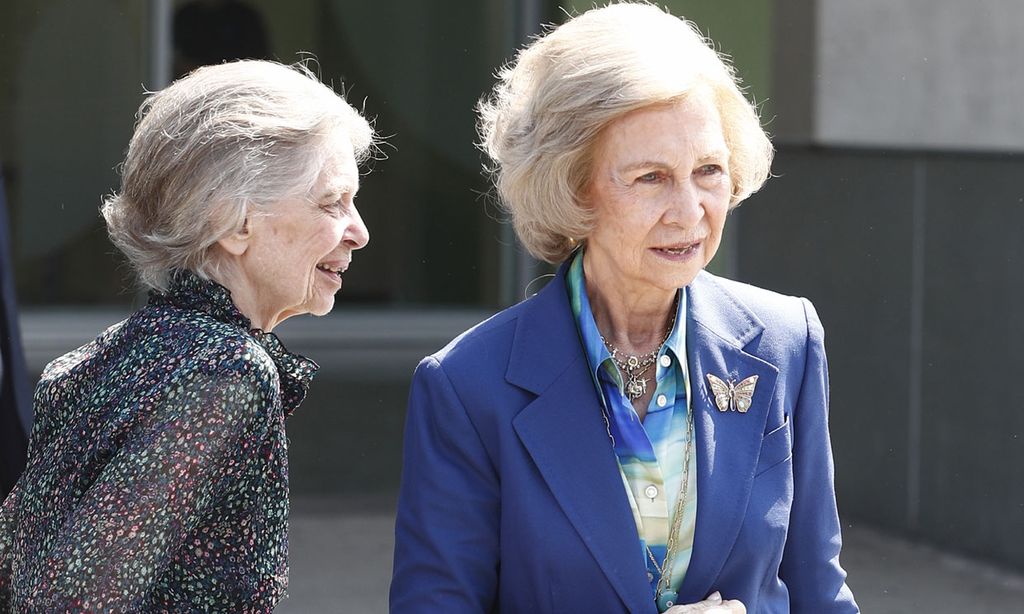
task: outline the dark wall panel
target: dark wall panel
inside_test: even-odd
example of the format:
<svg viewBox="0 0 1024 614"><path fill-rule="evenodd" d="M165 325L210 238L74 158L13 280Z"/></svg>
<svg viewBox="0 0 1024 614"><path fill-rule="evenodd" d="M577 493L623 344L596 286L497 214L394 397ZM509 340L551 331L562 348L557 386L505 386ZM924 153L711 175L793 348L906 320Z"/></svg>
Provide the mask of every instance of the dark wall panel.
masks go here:
<svg viewBox="0 0 1024 614"><path fill-rule="evenodd" d="M1021 158L929 160L927 167L927 208L925 216L925 280L922 409L922 492L920 528L929 540L1024 567L1024 388L1021 384L1024 364L1020 353L1024 343L1024 190L1019 180L1024 168Z"/></svg>
<svg viewBox="0 0 1024 614"><path fill-rule="evenodd" d="M740 280L813 299L825 324L832 379L831 423L841 513L952 549L1024 569L1024 393L1020 349L1024 343L1024 191L1018 179L1024 172L1024 156L835 150L790 146L780 150L775 167L776 177L731 220L738 240L737 269Z"/></svg>
<svg viewBox="0 0 1024 614"><path fill-rule="evenodd" d="M335 370L325 370L317 374L306 400L288 420L290 484L292 492L298 494L343 494L392 493L398 489L401 471L401 451L404 414L408 393L408 381L412 373L412 368L401 378L373 378L357 377Z"/></svg>
<svg viewBox="0 0 1024 614"><path fill-rule="evenodd" d="M760 193L737 210L731 223L738 223L739 253L738 275L741 280L788 294L806 296L814 302L825 328L831 378L831 428L837 472L837 490L843 517L858 517L892 527L904 527L907 511L907 426L909 342L908 317L910 303L911 161L861 155L782 150L773 165L775 175Z"/></svg>

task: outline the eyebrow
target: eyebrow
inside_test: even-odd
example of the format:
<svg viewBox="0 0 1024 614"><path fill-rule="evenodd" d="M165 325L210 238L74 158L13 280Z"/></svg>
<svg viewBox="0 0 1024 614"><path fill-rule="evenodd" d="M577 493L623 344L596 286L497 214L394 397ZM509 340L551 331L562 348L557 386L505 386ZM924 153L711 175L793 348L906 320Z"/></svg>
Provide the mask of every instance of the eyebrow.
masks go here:
<svg viewBox="0 0 1024 614"><path fill-rule="evenodd" d="M317 199L318 201L337 200L343 193L352 193L353 195L358 192L358 182L347 178L334 183L322 191Z"/></svg>
<svg viewBox="0 0 1024 614"><path fill-rule="evenodd" d="M618 169L619 172L628 172L650 168L666 168L671 166L662 161L652 160L641 160L643 161L632 162Z"/></svg>
<svg viewBox="0 0 1024 614"><path fill-rule="evenodd" d="M629 172L649 168L674 168L662 160L648 159L629 163L617 170L620 172ZM728 150L723 149L719 150L715 149L697 158L699 164L703 164L715 160L728 160L729 156Z"/></svg>

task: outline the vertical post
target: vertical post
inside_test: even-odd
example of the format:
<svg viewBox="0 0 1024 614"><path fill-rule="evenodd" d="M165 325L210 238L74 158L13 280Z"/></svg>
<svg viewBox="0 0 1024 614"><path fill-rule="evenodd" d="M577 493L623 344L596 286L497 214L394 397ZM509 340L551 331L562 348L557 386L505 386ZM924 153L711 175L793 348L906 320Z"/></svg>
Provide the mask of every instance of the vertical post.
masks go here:
<svg viewBox="0 0 1024 614"><path fill-rule="evenodd" d="M157 91L169 86L171 79L172 52L173 0L148 0L148 34L146 38L148 45L146 52L149 61L147 66L146 83L146 89L150 91ZM144 305L147 301L147 289L141 286L135 291L134 302L135 306Z"/></svg>
<svg viewBox="0 0 1024 614"><path fill-rule="evenodd" d="M538 263L523 247L516 238L511 224L505 223L502 232L502 246L500 260L501 290L501 299L503 306L511 305L523 299L530 283L538 275ZM549 0L508 0L506 14L509 18L511 35L507 49L514 50L526 43L530 37L540 32L550 4Z"/></svg>
<svg viewBox="0 0 1024 614"><path fill-rule="evenodd" d="M927 160L922 157L915 162L913 169L912 222L909 350L910 356L909 372L907 478L907 528L913 532L917 530L920 521L921 471L922 383L924 292L925 227L927 182Z"/></svg>
<svg viewBox="0 0 1024 614"><path fill-rule="evenodd" d="M171 32L173 25L172 8L173 0L149 0L147 14L147 35L148 48L146 54L150 60L150 65L146 66L145 89L154 92L163 89L171 84L171 59L172 51ZM139 287L135 292L135 306L144 305L147 299L147 293L145 288Z"/></svg>
<svg viewBox="0 0 1024 614"><path fill-rule="evenodd" d="M149 0L149 47L148 52L149 62L147 80L149 90L154 91L162 89L171 82L172 49L172 0Z"/></svg>

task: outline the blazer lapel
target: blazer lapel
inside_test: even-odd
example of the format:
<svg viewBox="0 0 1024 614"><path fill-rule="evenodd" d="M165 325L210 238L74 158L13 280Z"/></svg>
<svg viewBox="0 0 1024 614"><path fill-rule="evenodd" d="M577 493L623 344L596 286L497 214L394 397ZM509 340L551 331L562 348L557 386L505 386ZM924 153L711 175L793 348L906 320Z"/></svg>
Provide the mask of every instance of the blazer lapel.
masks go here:
<svg viewBox="0 0 1024 614"><path fill-rule="evenodd" d="M603 417L599 399L591 379L567 298L563 266L558 275L527 305L518 322L507 375L509 382L539 395L513 419L513 427L557 502L630 612L650 610L653 604L643 565L636 563L640 555L639 538Z"/></svg>
<svg viewBox="0 0 1024 614"><path fill-rule="evenodd" d="M769 408L773 398L779 369L742 349L763 332L764 326L755 315L740 304L708 274L702 272L689 288L687 336L696 444L697 464L697 519L691 563L682 587L681 596L685 602L701 600L710 592L739 533L749 498ZM758 378L750 409L745 413L718 410L706 378L708 372L724 380L740 380L755 374Z"/></svg>

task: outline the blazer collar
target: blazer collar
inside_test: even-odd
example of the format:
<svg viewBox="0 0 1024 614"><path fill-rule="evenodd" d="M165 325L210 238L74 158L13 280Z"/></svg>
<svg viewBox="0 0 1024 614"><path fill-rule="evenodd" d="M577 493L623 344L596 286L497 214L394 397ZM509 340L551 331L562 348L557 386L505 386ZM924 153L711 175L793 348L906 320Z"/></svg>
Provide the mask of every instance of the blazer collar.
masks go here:
<svg viewBox="0 0 1024 614"><path fill-rule="evenodd" d="M519 316L506 375L507 381L536 394L542 394L568 365L583 355L576 327L568 300L565 277L568 263L563 263L548 284L536 294L527 299Z"/></svg>
<svg viewBox="0 0 1024 614"><path fill-rule="evenodd" d="M765 328L759 318L713 276L703 272L689 286L690 310L687 324L689 361L697 457L697 518L691 564L680 591L683 602L699 601L712 591L716 580L736 540L744 520L767 418L778 376L778 368L756 356L751 348ZM706 376L708 372L722 379L739 381L753 375L758 377L750 409L745 413L717 410Z"/></svg>
<svg viewBox="0 0 1024 614"><path fill-rule="evenodd" d="M569 304L563 266L545 288L528 300L519 316L506 377L509 382L537 394L537 398L521 410L513 420L513 427L560 507L629 611L639 612L654 611L636 528L597 396Z"/></svg>
<svg viewBox="0 0 1024 614"><path fill-rule="evenodd" d="M689 287L691 292L688 319L704 327L727 343L743 348L759 336L765 327L757 315L736 298L732 293L725 289L717 277L702 270Z"/></svg>

